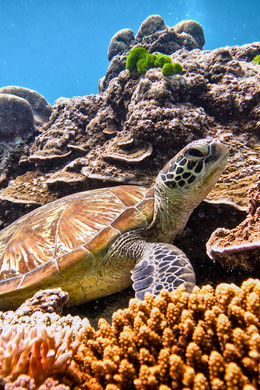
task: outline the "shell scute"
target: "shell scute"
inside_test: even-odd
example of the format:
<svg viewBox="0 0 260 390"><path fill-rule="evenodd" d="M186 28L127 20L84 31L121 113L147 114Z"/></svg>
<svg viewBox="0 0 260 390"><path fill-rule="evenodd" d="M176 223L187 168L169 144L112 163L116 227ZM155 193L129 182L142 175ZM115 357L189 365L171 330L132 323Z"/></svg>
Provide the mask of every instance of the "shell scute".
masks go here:
<svg viewBox="0 0 260 390"><path fill-rule="evenodd" d="M3 281L0 281L0 292L3 293L15 290L17 290L19 287L23 278L23 277L22 273L21 275L11 278L7 279Z"/></svg>
<svg viewBox="0 0 260 390"><path fill-rule="evenodd" d="M120 186L118 187L114 187L112 191L120 200L126 207L133 207L137 205L144 196L144 189L143 187L131 186Z"/></svg>
<svg viewBox="0 0 260 390"><path fill-rule="evenodd" d="M59 273L64 276L66 270L71 268L72 267L76 264L80 263L78 269L82 268L83 267L80 262L83 260L83 262L86 258L88 261L88 268L92 268L93 262L91 259L92 256L87 249L80 247L56 259L56 261ZM84 265L86 269L86 265L84 264Z"/></svg>
<svg viewBox="0 0 260 390"><path fill-rule="evenodd" d="M8 227L0 235L0 247L2 247L2 251L0 254L0 280L5 279L23 274L48 261L53 257L53 248L55 240L56 222L62 212L61 205L54 205L50 211L49 209L46 216L46 212L40 213L36 210L31 213L21 218L12 225L11 226L10 233ZM28 218L30 214L33 215L33 218Z"/></svg>
<svg viewBox="0 0 260 390"><path fill-rule="evenodd" d="M117 237L118 237L119 233L117 230L110 226L108 226L97 234L95 238L83 246L94 255L99 255L99 258L103 256L107 250L108 246L110 246L112 242L114 242Z"/></svg>
<svg viewBox="0 0 260 390"><path fill-rule="evenodd" d="M152 210L153 212L154 199L145 199L144 201L140 202L140 203L137 207L137 209L142 215L146 217L148 223L150 223L153 215L154 214L150 211Z"/></svg>
<svg viewBox="0 0 260 390"><path fill-rule="evenodd" d="M143 214L140 212L135 208L131 208L124 210L111 224L111 226L121 232L123 232L128 231L137 227L145 226L147 223L147 221Z"/></svg>
<svg viewBox="0 0 260 390"><path fill-rule="evenodd" d="M52 279L59 282L63 282L63 277L58 273L58 269L56 261L51 260L30 271L25 274L24 275L19 286L20 289L25 288L30 286L35 285L43 280L49 279L49 283L51 286L52 282L51 278ZM45 287L48 288L48 286Z"/></svg>
<svg viewBox="0 0 260 390"><path fill-rule="evenodd" d="M67 206L63 213L56 235L55 257L69 252L74 248L75 248L90 241L97 233L103 229L123 211L124 205L116 198L112 192L107 190L107 191L90 192L85 198L76 200L67 205Z"/></svg>

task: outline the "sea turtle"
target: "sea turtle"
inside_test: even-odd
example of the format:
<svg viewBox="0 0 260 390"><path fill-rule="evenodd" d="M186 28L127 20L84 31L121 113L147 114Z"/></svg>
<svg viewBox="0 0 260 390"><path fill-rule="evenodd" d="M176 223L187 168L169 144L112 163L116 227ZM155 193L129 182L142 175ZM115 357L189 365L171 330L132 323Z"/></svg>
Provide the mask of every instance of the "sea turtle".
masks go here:
<svg viewBox="0 0 260 390"><path fill-rule="evenodd" d="M40 289L60 287L69 293L69 305L75 305L117 292L131 285L131 278L137 298L143 299L146 291L156 295L162 289L172 290L181 284L185 285L187 291L191 291L195 283L195 274L190 262L183 252L172 244L174 237L185 225L193 209L199 204L219 178L226 164L228 156L228 148L218 140L209 138L191 142L183 149L160 171L152 188L123 185L112 188L106 188L76 193L42 206L22 217L0 232L0 309L13 309Z"/></svg>

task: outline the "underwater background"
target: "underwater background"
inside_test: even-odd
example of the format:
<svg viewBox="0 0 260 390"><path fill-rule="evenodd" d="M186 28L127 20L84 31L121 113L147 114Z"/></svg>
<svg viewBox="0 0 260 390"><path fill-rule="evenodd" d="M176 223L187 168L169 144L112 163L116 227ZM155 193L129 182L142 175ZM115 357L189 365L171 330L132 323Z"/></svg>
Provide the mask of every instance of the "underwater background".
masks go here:
<svg viewBox="0 0 260 390"><path fill-rule="evenodd" d="M68 97L98 93L98 80L105 75L108 64L108 60L106 54L111 37L121 29L128 28L132 29L135 35L141 23L150 15L157 14L162 16L168 26L173 26L182 20L191 19L200 23L204 31L206 41L204 49L212 49L225 46L241 45L259 40L259 24L260 4L259 0L244 1L240 0L219 1L211 0L199 0L159 1L145 0L141 1L133 0L129 1L121 0L42 0L7 0L0 0L0 13L1 17L0 32L1 36L0 79L0 87L11 85L17 85L35 90L45 97L51 104L61 96Z"/></svg>

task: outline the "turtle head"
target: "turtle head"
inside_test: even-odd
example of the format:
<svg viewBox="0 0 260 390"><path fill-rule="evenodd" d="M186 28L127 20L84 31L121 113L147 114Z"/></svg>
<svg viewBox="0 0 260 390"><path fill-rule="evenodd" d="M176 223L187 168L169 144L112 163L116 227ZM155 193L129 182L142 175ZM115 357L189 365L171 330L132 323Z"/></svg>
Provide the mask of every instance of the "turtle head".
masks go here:
<svg viewBox="0 0 260 390"><path fill-rule="evenodd" d="M176 155L173 159L169 161L159 174L156 180L155 189L156 197L159 203L163 202L169 208L181 209L181 216L184 212L183 207L187 209L188 214L203 200L214 185L223 171L227 161L229 152L227 146L217 140L211 138L207 138L191 142Z"/></svg>

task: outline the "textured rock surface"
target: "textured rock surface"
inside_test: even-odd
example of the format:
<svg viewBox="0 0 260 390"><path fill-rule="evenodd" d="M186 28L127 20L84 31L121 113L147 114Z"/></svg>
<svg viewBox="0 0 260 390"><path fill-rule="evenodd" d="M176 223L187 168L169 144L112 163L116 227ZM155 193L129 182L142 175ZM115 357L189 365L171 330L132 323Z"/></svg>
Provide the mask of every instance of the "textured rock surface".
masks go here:
<svg viewBox="0 0 260 390"><path fill-rule="evenodd" d="M68 293L64 292L59 288L51 290L41 290L36 293L33 297L27 300L16 310L16 314L23 315L30 315L38 311L45 313L56 313L60 315L62 313L63 307L68 301Z"/></svg>
<svg viewBox="0 0 260 390"><path fill-rule="evenodd" d="M121 30L112 37L109 47L108 52L109 65L106 74L99 82L99 88L100 92L104 92L107 88L111 80L119 75L120 72L125 69L126 58L129 51L136 46L143 46L151 53L156 52L160 52L164 54L170 55L180 49L183 48L190 50L197 48L202 49L205 42L203 30L199 24L190 20L183 21L172 27L167 26L161 16L157 15L152 15L143 21L135 37L132 30L126 29Z"/></svg>
<svg viewBox="0 0 260 390"><path fill-rule="evenodd" d="M231 230L220 228L215 231L211 236L207 244L207 252L211 258L220 262L223 267L233 268L234 267L240 267L246 270L259 270L260 254L260 176L257 184L251 187L249 191L249 203L248 214L245 220L235 228Z"/></svg>
<svg viewBox="0 0 260 390"><path fill-rule="evenodd" d="M32 110L31 106L28 101L20 97L13 95L4 93L0 93L0 121L1 125L0 129L1 141L10 141L19 143L22 138L26 138L33 132L34 128L34 119Z"/></svg>
<svg viewBox="0 0 260 390"><path fill-rule="evenodd" d="M23 154L28 154L29 147L38 133L41 126L48 121L53 107L37 92L26 88L11 86L0 88L0 136L1 140L0 147L0 187L5 187L12 176L16 176L22 172L19 162Z"/></svg>
<svg viewBox="0 0 260 390"><path fill-rule="evenodd" d="M21 98L27 101L30 105L33 112L35 126L38 128L48 121L52 111L52 107L44 97L37 92L33 90L26 88L15 86L9 86L0 88L0 94L6 94L16 96Z"/></svg>

